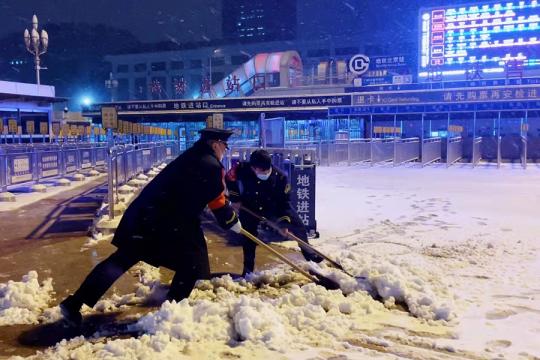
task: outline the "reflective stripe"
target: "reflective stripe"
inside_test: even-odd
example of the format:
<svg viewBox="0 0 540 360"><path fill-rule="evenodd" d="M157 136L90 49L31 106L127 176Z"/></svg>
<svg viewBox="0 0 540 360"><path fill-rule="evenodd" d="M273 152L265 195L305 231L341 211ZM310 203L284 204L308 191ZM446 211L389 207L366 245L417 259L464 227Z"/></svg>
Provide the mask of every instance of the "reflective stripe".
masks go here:
<svg viewBox="0 0 540 360"><path fill-rule="evenodd" d="M289 216L283 216L279 218L278 217L277 221L285 220L290 223L291 223L291 220Z"/></svg>
<svg viewBox="0 0 540 360"><path fill-rule="evenodd" d="M231 218L227 221L226 220L226 224L228 224L232 222L236 219L236 213L233 212L233 214Z"/></svg>

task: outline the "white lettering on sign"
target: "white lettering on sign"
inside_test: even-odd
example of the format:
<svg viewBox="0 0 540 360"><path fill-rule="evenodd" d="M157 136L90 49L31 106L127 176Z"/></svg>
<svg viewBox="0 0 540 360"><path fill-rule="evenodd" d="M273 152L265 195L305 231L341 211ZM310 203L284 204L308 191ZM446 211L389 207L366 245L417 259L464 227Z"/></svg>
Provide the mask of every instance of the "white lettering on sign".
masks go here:
<svg viewBox="0 0 540 360"><path fill-rule="evenodd" d="M49 170L46 170L42 171L42 176L44 177L55 176L59 174L58 169L53 169Z"/></svg>
<svg viewBox="0 0 540 360"><path fill-rule="evenodd" d="M303 224L307 226L308 224L309 226L309 218L310 220L309 214L305 213L301 213L303 214L299 214L300 219L302 220Z"/></svg>
<svg viewBox="0 0 540 360"><path fill-rule="evenodd" d="M309 202L307 201L299 201L297 205L297 212L300 213L308 213L309 211Z"/></svg>
<svg viewBox="0 0 540 360"><path fill-rule="evenodd" d="M17 175L27 172L30 170L30 165L29 158L17 158L13 160L14 173Z"/></svg>
<svg viewBox="0 0 540 360"><path fill-rule="evenodd" d="M299 175L297 178L297 185L304 186L306 187L310 185L310 180L308 175Z"/></svg>
<svg viewBox="0 0 540 360"><path fill-rule="evenodd" d="M310 199L310 195L309 188L298 188L297 191L297 196L298 200L308 200Z"/></svg>
<svg viewBox="0 0 540 360"><path fill-rule="evenodd" d="M296 186L297 184L296 193L297 202L296 205L296 210L300 218L305 226L309 225L310 221L310 200L309 202L311 196L310 191L310 179L309 175L305 174L299 174L296 178Z"/></svg>

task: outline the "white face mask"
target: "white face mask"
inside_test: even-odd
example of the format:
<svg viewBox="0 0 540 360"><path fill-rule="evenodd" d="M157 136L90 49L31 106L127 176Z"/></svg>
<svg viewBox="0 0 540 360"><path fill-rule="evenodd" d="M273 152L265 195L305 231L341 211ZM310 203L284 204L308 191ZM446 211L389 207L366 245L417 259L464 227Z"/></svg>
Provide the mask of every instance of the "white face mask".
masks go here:
<svg viewBox="0 0 540 360"><path fill-rule="evenodd" d="M268 180L269 176L270 178L271 172L270 170L268 173L262 174L257 173L256 175L259 179L264 181Z"/></svg>

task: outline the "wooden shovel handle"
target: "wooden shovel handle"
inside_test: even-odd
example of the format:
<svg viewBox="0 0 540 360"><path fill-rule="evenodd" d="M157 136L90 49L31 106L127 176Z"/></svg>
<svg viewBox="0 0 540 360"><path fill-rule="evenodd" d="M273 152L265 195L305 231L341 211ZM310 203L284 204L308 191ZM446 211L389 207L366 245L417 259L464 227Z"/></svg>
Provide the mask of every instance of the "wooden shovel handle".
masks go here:
<svg viewBox="0 0 540 360"><path fill-rule="evenodd" d="M281 260L299 272L311 281L317 283L319 282L319 280L295 264L286 257L262 241L246 230L242 228L240 233L245 236L252 241L259 245L263 247L275 255Z"/></svg>

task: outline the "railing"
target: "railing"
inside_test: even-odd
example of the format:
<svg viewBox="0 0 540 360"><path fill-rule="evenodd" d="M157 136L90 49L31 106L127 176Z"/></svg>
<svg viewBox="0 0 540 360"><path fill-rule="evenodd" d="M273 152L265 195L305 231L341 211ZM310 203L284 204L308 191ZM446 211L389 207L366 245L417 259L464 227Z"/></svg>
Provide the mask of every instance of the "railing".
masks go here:
<svg viewBox="0 0 540 360"><path fill-rule="evenodd" d="M360 139L356 140L352 140L349 144L349 163L359 163L364 162L371 161L371 139Z"/></svg>
<svg viewBox="0 0 540 360"><path fill-rule="evenodd" d="M459 137L448 138L447 143L447 167L462 159L463 155L463 142L462 137L458 136Z"/></svg>
<svg viewBox="0 0 540 360"><path fill-rule="evenodd" d="M388 138L384 139L372 139L372 150L371 164L373 165L376 163L385 162L394 160L395 150L394 148L395 144L394 138Z"/></svg>
<svg viewBox="0 0 540 360"><path fill-rule="evenodd" d="M320 164L329 166L332 164L337 164L345 162L350 163L349 152L349 146L348 142L339 141L333 142L325 141L318 144L319 149L318 152L318 157L320 161Z"/></svg>
<svg viewBox="0 0 540 360"><path fill-rule="evenodd" d="M422 145L421 156L421 163L423 167L436 161L440 161L442 157L442 138L438 137L423 139Z"/></svg>
<svg viewBox="0 0 540 360"><path fill-rule="evenodd" d="M482 137L476 137L473 139L472 164L474 168L480 161L481 159L481 149Z"/></svg>
<svg viewBox="0 0 540 360"><path fill-rule="evenodd" d="M411 161L420 160L420 140L417 136L413 138L405 138L403 139L399 138L395 140L395 150L393 162L394 166L402 164Z"/></svg>
<svg viewBox="0 0 540 360"><path fill-rule="evenodd" d="M94 168L105 164L101 159L106 150L101 144L57 145L59 144L46 145L42 144L38 145L31 145L25 144L21 146L13 145L0 147L0 192L5 192L11 187L16 185L18 186L28 183L37 183L44 179L70 174L83 169Z"/></svg>
<svg viewBox="0 0 540 360"><path fill-rule="evenodd" d="M521 158L521 162L523 169L527 169L527 150L528 142L527 137L522 135L521 138L521 152L520 156Z"/></svg>
<svg viewBox="0 0 540 360"><path fill-rule="evenodd" d="M112 165L109 171L111 191L116 196L118 192L118 187L124 184L139 173L148 170L158 163L175 158L180 152L179 143L175 141L165 141L167 142L117 145L109 152L103 144L92 144L88 143L74 144L47 144L31 145L23 144L22 146L12 145L0 147L0 192L6 192L12 187L28 184L38 183L42 180L71 174L81 170L107 166L109 159ZM114 213L114 200L112 208Z"/></svg>
<svg viewBox="0 0 540 360"><path fill-rule="evenodd" d="M111 156L107 159L110 167L108 183L108 190L109 216L113 220L116 215L115 210L115 206L118 202L118 189L123 185L140 173L148 171L160 163L176 158L180 153L180 144L176 141L165 141L167 142L149 143L143 143L135 145L130 144L113 146L109 152Z"/></svg>

